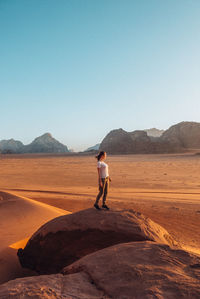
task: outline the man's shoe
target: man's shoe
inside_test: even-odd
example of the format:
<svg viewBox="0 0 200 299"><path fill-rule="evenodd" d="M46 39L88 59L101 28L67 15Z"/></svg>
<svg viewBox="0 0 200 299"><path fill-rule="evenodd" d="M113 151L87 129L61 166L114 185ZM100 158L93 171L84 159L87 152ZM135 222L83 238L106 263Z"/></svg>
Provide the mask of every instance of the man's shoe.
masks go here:
<svg viewBox="0 0 200 299"><path fill-rule="evenodd" d="M103 203L102 208L109 210L109 208L105 203L104 205Z"/></svg>
<svg viewBox="0 0 200 299"><path fill-rule="evenodd" d="M101 210L99 206L97 205L99 204L94 204L94 206L97 210Z"/></svg>

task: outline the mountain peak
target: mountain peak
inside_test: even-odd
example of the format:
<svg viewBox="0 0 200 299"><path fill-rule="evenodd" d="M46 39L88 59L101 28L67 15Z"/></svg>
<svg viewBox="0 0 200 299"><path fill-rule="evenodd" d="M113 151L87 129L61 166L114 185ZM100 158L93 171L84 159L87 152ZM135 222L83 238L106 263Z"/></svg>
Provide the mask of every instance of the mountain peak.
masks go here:
<svg viewBox="0 0 200 299"><path fill-rule="evenodd" d="M37 139L38 138L43 139L50 138L48 139L53 139L53 135L52 137L51 133L47 132L48 133L45 133L42 135L36 138Z"/></svg>
<svg viewBox="0 0 200 299"><path fill-rule="evenodd" d="M64 152L68 152L68 150L67 146L64 145L58 141L49 133L46 133L36 138L35 139L27 148L28 150L28 152L42 152L51 153L49 152L55 153Z"/></svg>

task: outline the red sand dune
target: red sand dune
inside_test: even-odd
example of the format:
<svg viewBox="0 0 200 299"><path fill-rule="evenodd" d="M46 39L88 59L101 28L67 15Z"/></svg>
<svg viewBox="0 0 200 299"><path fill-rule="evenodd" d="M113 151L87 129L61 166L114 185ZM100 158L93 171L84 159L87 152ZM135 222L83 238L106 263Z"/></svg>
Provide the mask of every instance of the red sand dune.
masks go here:
<svg viewBox="0 0 200 299"><path fill-rule="evenodd" d="M0 217L1 221L0 224L0 283L4 282L19 276L30 275L30 271L22 269L20 265L16 254L19 247L25 246L26 242L31 235L43 224L49 220L58 216L66 214L67 212L66 210L62 210L24 197L20 197L15 195L11 193L4 192L0 192Z"/></svg>

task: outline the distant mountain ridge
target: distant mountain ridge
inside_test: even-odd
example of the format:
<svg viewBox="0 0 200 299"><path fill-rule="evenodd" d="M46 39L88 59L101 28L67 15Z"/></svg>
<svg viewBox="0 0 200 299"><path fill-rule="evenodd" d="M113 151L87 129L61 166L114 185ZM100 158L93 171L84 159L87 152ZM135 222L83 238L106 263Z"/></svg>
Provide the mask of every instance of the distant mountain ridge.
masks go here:
<svg viewBox="0 0 200 299"><path fill-rule="evenodd" d="M54 139L50 133L46 133L34 139L30 144L26 145L25 145L20 141L18 141L13 139L0 141L0 152L3 153L54 153L65 153L69 152L69 151L66 145L64 145L55 139L55 137Z"/></svg>
<svg viewBox="0 0 200 299"><path fill-rule="evenodd" d="M171 153L182 152L187 151L191 149L200 149L200 123L194 122L182 122L172 126L167 130L163 132L159 137L155 137L146 132L148 130L137 130L132 132L128 132L122 129L113 130L107 134L101 143L99 149L107 152L111 154L140 154L153 153L151 154L160 153ZM150 129L150 134L154 133L158 133L157 129Z"/></svg>
<svg viewBox="0 0 200 299"><path fill-rule="evenodd" d="M107 153L114 154L144 154L153 153L172 152L174 151L172 147L164 140L160 140L160 137L151 137L147 135L147 132L141 130L137 130L132 132L127 132L122 129L117 129L108 133L108 134L103 140L100 146L100 150L106 151Z"/></svg>
<svg viewBox="0 0 200 299"><path fill-rule="evenodd" d="M104 138L101 143L89 148L85 152L93 152L99 150L107 151L110 154L143 154L172 153L185 152L189 150L200 149L200 123L184 121L174 125L165 131L154 128L143 130L136 130L129 133L121 128L110 131ZM36 138L29 144L25 145L20 141L12 139L0 141L0 153L66 153L70 152L67 146L61 143L57 140L49 133L46 133Z"/></svg>
<svg viewBox="0 0 200 299"><path fill-rule="evenodd" d="M92 151L98 151L100 146L100 143L97 144L86 149L85 152Z"/></svg>

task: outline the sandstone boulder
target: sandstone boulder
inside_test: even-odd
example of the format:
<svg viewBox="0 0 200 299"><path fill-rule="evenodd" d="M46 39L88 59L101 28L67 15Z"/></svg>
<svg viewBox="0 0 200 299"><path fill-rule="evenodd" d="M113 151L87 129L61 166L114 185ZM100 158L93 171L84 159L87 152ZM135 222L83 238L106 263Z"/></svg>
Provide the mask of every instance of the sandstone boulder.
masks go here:
<svg viewBox="0 0 200 299"><path fill-rule="evenodd" d="M88 273L94 284L98 289L103 291L108 297L124 299L143 298L158 298L162 299L181 298L200 298L200 257L192 255L185 251L172 249L167 245L147 241L143 242L139 242L119 244L99 251L84 257L78 261L64 269L63 273L67 275L74 273Z"/></svg>
<svg viewBox="0 0 200 299"><path fill-rule="evenodd" d="M144 240L143 242L131 242L118 244L95 252L83 257L79 260L63 269L61 274L44 275L19 279L14 280L0 286L0 299L15 298L15 299L30 298L42 299L46 298L57 299L71 298L88 299L108 299L112 298L119 299L151 299L155 298L164 299L169 299L190 298L195 299L200 298L200 258L185 251L178 249L173 249L166 245Z"/></svg>
<svg viewBox="0 0 200 299"><path fill-rule="evenodd" d="M134 241L143 241L148 240L176 246L176 242L168 233L165 229L148 218L132 210L124 210L98 211L94 209L88 209L75 213L59 217L52 220L41 227L29 240L24 250L19 249L18 254L22 266L36 271L45 274L57 273L65 266L70 264L84 256L98 250L115 244Z"/></svg>
<svg viewBox="0 0 200 299"><path fill-rule="evenodd" d="M63 276L62 274L44 275L33 277L23 278L14 280L4 284L0 286L0 299L26 299L30 298L35 299L108 299L108 296L104 296L104 292L97 289L95 285L91 282L91 278L85 273L79 273L70 275Z"/></svg>

